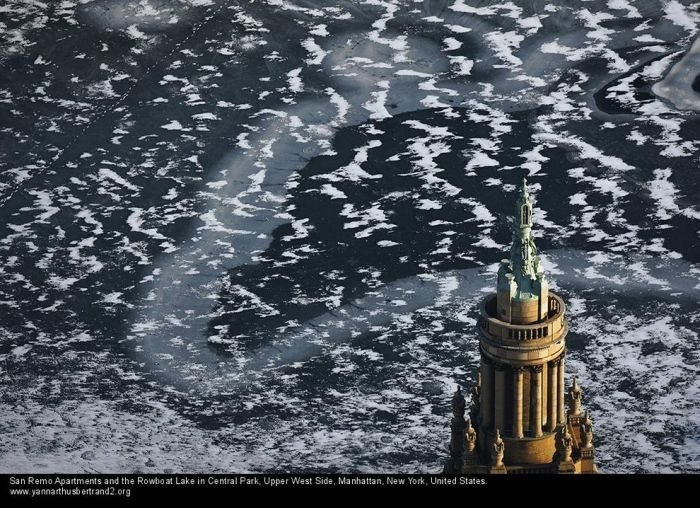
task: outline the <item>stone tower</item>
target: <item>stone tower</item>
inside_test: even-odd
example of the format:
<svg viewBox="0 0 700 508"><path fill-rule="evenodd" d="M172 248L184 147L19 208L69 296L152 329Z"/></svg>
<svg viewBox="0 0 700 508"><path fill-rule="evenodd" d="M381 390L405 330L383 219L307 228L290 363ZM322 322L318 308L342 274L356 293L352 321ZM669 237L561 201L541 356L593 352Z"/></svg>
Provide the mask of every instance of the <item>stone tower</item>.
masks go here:
<svg viewBox="0 0 700 508"><path fill-rule="evenodd" d="M465 418L466 404L460 388L454 395L450 457L445 467L445 473L595 473L592 423L587 413L581 414L582 391L575 378L567 395L565 387L565 340L568 330L563 299L549 290L532 235L532 202L524 179L515 205L515 220L510 258L502 261L498 270L497 291L482 299L478 327L481 361L476 385L471 390L472 404L469 416ZM568 397L569 409L564 408Z"/></svg>

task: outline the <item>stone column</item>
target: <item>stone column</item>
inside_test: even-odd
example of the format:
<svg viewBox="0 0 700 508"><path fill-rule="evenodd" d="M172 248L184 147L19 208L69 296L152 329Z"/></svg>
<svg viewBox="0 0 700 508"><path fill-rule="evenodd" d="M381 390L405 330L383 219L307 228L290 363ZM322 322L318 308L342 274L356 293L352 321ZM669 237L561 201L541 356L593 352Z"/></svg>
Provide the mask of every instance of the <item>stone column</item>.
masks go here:
<svg viewBox="0 0 700 508"><path fill-rule="evenodd" d="M555 430L557 423L557 399L558 367L558 361L555 360L548 363L548 373L547 386L548 390L547 401L547 421L546 430L550 432Z"/></svg>
<svg viewBox="0 0 700 508"><path fill-rule="evenodd" d="M513 397L513 413L512 434L514 438L524 438L523 429L523 367L518 367L513 370L513 386L514 390Z"/></svg>
<svg viewBox="0 0 700 508"><path fill-rule="evenodd" d="M565 367L565 360L563 354L559 359L558 373L557 394L557 406L558 420L559 424L566 424L565 395L564 377Z"/></svg>
<svg viewBox="0 0 700 508"><path fill-rule="evenodd" d="M494 428L499 429L503 432L504 426L504 414L505 394L504 390L505 384L505 366L500 364L496 364L495 369L494 406L495 404L494 413Z"/></svg>
<svg viewBox="0 0 700 508"><path fill-rule="evenodd" d="M494 394L493 387L494 380L493 373L493 367L489 360L482 357L481 362L481 381L482 385L480 407L480 423L482 428L487 429L492 427L493 421L493 398Z"/></svg>
<svg viewBox="0 0 700 508"><path fill-rule="evenodd" d="M530 417L531 427L530 431L533 437L538 437L542 436L542 366L539 365L531 367L531 413Z"/></svg>

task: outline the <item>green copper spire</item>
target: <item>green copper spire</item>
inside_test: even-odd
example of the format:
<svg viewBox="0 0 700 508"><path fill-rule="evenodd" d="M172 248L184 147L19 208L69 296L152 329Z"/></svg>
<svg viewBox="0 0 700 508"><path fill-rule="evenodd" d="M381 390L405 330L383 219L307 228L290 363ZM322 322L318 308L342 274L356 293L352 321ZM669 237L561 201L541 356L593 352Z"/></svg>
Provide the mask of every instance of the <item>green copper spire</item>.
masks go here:
<svg viewBox="0 0 700 508"><path fill-rule="evenodd" d="M532 233L532 201L527 188L527 181L523 179L515 206L515 221L513 229L513 242L509 260L504 260L499 270L498 291L509 291L515 300L521 300L536 299L540 297L543 284L546 288L546 283Z"/></svg>

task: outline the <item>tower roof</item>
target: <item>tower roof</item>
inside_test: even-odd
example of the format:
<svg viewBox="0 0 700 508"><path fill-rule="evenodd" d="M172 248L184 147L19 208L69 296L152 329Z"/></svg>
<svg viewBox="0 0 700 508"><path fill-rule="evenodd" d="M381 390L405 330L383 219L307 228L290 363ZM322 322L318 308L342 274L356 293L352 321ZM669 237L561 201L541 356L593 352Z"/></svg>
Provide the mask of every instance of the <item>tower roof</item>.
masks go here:
<svg viewBox="0 0 700 508"><path fill-rule="evenodd" d="M503 261L499 274L499 290L506 290L510 289L514 299L523 300L536 298L539 293L538 287L544 280L544 275L532 233L532 212L533 208L532 201L525 178L523 178L515 205L515 220L513 228L513 241L510 254L510 259Z"/></svg>

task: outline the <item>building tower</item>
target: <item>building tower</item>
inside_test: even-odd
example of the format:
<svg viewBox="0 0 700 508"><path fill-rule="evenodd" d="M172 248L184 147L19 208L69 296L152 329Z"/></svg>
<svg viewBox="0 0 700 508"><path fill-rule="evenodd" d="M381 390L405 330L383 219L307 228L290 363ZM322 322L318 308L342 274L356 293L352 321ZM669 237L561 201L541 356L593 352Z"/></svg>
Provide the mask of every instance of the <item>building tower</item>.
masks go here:
<svg viewBox="0 0 700 508"><path fill-rule="evenodd" d="M563 299L549 290L532 235L532 202L524 179L515 206L515 220L510 258L502 261L498 270L497 291L481 300L478 330L481 360L476 384L471 391L472 405L469 416L465 419L465 400L460 389L454 394L450 456L445 466L445 473L595 473L592 423L587 413L581 414L582 391L575 378L567 396L565 392L565 340L568 330ZM564 408L568 397L569 409Z"/></svg>

